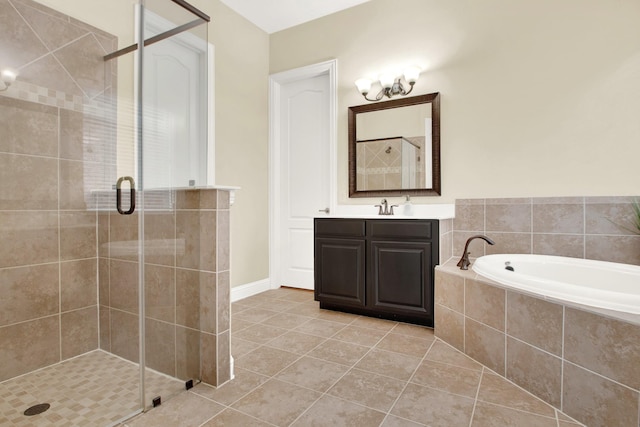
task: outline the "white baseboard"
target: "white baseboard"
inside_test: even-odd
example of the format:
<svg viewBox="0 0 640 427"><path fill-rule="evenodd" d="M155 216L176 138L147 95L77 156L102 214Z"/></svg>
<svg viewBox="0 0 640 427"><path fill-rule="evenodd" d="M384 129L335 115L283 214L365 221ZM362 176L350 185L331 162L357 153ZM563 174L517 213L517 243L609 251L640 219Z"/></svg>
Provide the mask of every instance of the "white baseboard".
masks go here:
<svg viewBox="0 0 640 427"><path fill-rule="evenodd" d="M252 296L271 289L270 279L267 278L262 280L238 286L232 287L231 290L231 302L235 302L242 299Z"/></svg>

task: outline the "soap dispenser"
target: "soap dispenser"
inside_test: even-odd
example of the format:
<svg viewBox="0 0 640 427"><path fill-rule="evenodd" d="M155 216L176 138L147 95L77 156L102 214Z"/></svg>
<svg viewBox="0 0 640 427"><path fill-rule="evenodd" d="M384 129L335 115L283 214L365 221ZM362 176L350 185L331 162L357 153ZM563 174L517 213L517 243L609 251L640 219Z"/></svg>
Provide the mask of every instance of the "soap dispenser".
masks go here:
<svg viewBox="0 0 640 427"><path fill-rule="evenodd" d="M403 215L408 216L412 216L413 214L413 206L411 202L410 197L411 196L407 195L405 201L405 203L403 205Z"/></svg>

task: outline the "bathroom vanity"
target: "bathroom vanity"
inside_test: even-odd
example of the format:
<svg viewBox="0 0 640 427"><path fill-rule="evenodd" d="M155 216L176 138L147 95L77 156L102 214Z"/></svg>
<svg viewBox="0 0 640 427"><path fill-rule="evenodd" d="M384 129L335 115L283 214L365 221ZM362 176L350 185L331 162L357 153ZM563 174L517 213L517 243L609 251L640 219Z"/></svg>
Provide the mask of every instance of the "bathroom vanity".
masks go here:
<svg viewBox="0 0 640 427"><path fill-rule="evenodd" d="M337 310L420 324L433 327L434 315L434 269L439 259L439 221L434 219L415 219L315 218L314 223L315 280L315 299L320 302L320 308Z"/></svg>

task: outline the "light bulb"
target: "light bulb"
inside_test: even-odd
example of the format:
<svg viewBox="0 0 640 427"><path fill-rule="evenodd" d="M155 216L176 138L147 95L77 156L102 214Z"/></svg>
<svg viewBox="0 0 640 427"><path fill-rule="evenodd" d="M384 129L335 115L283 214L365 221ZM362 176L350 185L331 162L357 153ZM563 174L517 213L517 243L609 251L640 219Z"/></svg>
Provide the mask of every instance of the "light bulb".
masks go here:
<svg viewBox="0 0 640 427"><path fill-rule="evenodd" d="M365 94L369 92L371 88L372 82L371 80L364 78L362 78L355 81L355 84L361 94Z"/></svg>
<svg viewBox="0 0 640 427"><path fill-rule="evenodd" d="M404 70L404 76L405 80L409 83L414 83L418 80L421 70L419 67L415 66L411 66Z"/></svg>
<svg viewBox="0 0 640 427"><path fill-rule="evenodd" d="M6 68L7 69L3 69L0 73L0 76L3 82L7 87L12 84L16 80L17 74L16 72L10 69Z"/></svg>

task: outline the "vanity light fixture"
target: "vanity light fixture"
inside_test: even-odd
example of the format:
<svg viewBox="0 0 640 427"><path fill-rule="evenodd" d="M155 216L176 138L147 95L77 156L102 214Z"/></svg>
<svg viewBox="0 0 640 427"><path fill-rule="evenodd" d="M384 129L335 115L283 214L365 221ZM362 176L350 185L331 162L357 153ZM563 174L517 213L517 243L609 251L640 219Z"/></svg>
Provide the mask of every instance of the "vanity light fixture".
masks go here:
<svg viewBox="0 0 640 427"><path fill-rule="evenodd" d="M12 83L14 83L17 77L17 73L13 70L8 68L5 68L0 71L0 79L5 87L0 88L0 92L5 91L10 87Z"/></svg>
<svg viewBox="0 0 640 427"><path fill-rule="evenodd" d="M367 96L371 89L373 82L372 80L364 78L358 79L355 83L359 91L367 100L372 102L381 100L385 96L390 98L396 95L400 95L404 96L410 94L419 76L421 69L416 66L411 66L404 70L403 76L399 77L389 74L384 74L379 76L379 82L382 88L373 99ZM405 85L409 86L408 91ZM405 82L402 82L403 77Z"/></svg>

